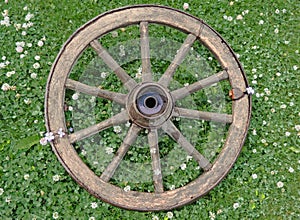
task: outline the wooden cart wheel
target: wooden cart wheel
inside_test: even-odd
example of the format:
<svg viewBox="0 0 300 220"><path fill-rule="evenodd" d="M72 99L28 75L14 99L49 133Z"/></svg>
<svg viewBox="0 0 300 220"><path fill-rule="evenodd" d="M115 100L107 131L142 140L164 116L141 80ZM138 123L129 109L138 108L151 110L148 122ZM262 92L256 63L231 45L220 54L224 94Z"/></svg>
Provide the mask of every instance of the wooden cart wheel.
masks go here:
<svg viewBox="0 0 300 220"><path fill-rule="evenodd" d="M240 63L230 47L220 35L200 19L196 18L181 11L165 7L152 5L137 5L114 10L100 15L77 30L63 46L54 63L48 80L45 101L45 114L47 130L53 132L58 131L61 127L66 133L67 129L64 108L66 90L72 90L113 101L125 107L120 112L109 118L87 128L70 133L62 137L56 137L51 143L53 149L61 163L73 178L78 183L93 195L113 205L127 209L145 211L168 210L185 205L208 193L212 189L224 178L233 165L240 152L246 136L250 119L251 109L251 97L249 93L247 80ZM143 130L147 130L149 149L151 153L153 182L154 188L153 192L125 191L110 181L119 165L131 146ZM112 160L101 175L97 175L83 161L78 154L73 145L77 142L113 126L128 122L130 121L131 125L122 143ZM196 161L203 172L196 178L184 186L169 190L164 185L160 159L160 148L158 142L158 130L166 133ZM100 43L101 36L127 26L139 25L140 31L142 74L142 82L139 83L124 70ZM177 117L195 120L208 120L227 124L229 128L226 136L226 140L217 158L212 162L197 150L197 147L190 143L173 121ZM110 91L91 86L69 78L70 72L83 52L91 47L121 81L127 90L127 94ZM199 42L210 50L223 69L213 75L191 84L175 90L170 90L169 85L178 67L192 46L195 42ZM148 27L152 24L167 26L178 30L186 35L185 41L175 55L174 59L158 80L154 81L151 69L149 38L150 32ZM231 87L229 92L232 99L232 113L205 112L177 106L177 101L196 92L226 79Z"/></svg>

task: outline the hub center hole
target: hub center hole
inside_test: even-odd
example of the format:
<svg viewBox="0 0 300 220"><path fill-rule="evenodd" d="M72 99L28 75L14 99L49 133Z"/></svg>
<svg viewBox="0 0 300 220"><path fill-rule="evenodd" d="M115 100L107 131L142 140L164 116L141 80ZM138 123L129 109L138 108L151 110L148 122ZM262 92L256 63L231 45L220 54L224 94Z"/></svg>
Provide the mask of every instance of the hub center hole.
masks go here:
<svg viewBox="0 0 300 220"><path fill-rule="evenodd" d="M147 108L153 108L157 106L157 101L155 97L149 96L151 97L149 97L145 99L145 103L144 103Z"/></svg>

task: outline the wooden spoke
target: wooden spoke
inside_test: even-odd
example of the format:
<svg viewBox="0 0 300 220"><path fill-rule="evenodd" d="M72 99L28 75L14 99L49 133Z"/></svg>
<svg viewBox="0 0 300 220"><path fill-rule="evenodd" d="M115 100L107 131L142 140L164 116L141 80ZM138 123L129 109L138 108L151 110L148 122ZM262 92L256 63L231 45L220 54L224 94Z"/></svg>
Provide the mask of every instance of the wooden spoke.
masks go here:
<svg viewBox="0 0 300 220"><path fill-rule="evenodd" d="M111 178L115 172L115 171L120 164L123 159L123 158L129 149L129 147L133 144L137 137L139 132L140 132L141 128L140 128L134 124L133 123L129 130L121 145L115 155L112 161L107 167L100 177L103 181L108 182Z"/></svg>
<svg viewBox="0 0 300 220"><path fill-rule="evenodd" d="M172 138L191 156L196 160L199 165L203 170L208 171L212 166L212 164L201 154L199 152L182 134L170 120L169 120L163 125L162 129Z"/></svg>
<svg viewBox="0 0 300 220"><path fill-rule="evenodd" d="M142 68L142 81L145 82L152 82L151 66L150 59L150 52L149 39L148 26L148 22L141 22L140 25L140 42L141 50Z"/></svg>
<svg viewBox="0 0 300 220"><path fill-rule="evenodd" d="M175 107L174 110L173 116L176 117L181 117L191 119L201 120L217 122L224 123L228 123L228 124L232 123L232 115L228 114L217 113L207 112L200 111L182 108Z"/></svg>
<svg viewBox="0 0 300 220"><path fill-rule="evenodd" d="M190 85L181 88L171 92L172 96L173 96L174 100L178 100L183 98L201 89L211 86L211 85L220 81L228 79L228 76L227 71L223 70L216 74L208 77L202 80L196 82Z"/></svg>
<svg viewBox="0 0 300 220"><path fill-rule="evenodd" d="M97 52L98 56L102 58L103 60L108 66L111 70L115 72L115 73L119 78L122 82L126 88L130 90L134 88L137 84L125 71L122 67L119 66L119 65L111 56L103 47L98 40L93 40L90 44L93 49Z"/></svg>
<svg viewBox="0 0 300 220"><path fill-rule="evenodd" d="M151 130L148 135L148 140L150 148L151 157L152 161L153 179L155 190L155 192L160 193L164 191L163 189L162 176L161 166L160 159L158 143L158 134L156 129L152 130Z"/></svg>
<svg viewBox="0 0 300 220"><path fill-rule="evenodd" d="M119 93L109 91L101 89L96 87L90 86L85 84L71 79L67 79L66 84L65 83L66 88L76 91L86 94L99 97L110 100L122 105L125 105L127 95Z"/></svg>
<svg viewBox="0 0 300 220"><path fill-rule="evenodd" d="M108 128L112 126L124 123L129 120L126 110L124 110L118 114L113 116L110 118L95 125L93 125L89 127L78 131L69 135L70 144L81 140L95 134Z"/></svg>
<svg viewBox="0 0 300 220"><path fill-rule="evenodd" d="M185 40L181 47L178 51L174 59L165 72L161 78L160 78L158 83L166 87L168 86L177 68L182 62L186 56L190 49L192 45L195 41L197 37L195 35L191 34L189 34Z"/></svg>

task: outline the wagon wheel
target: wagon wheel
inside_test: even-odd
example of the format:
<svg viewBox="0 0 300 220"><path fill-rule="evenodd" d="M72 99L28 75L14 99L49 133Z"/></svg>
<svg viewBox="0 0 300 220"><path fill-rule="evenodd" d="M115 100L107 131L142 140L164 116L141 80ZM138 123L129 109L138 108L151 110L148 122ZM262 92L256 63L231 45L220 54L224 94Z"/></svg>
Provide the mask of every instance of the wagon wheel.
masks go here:
<svg viewBox="0 0 300 220"><path fill-rule="evenodd" d="M123 208L142 211L169 210L192 202L209 192L213 188L223 179L233 165L242 147L248 128L251 110L251 98L247 93L248 84L241 65L232 50L221 36L201 20L180 11L165 7L150 5L138 5L114 10L101 15L92 20L76 31L64 45L53 65L48 81L45 102L45 112L46 124L48 131L56 131L60 128L67 130L64 107L66 89L78 91L87 94L116 102L124 106L123 110L108 119L86 128L53 140L51 144L54 151L62 164L75 181L95 196L109 203ZM109 182L124 157L142 130L148 130L148 142L150 149L152 162L154 192L127 191ZM128 121L132 122L127 134L114 157L101 175L96 175L81 159L73 146L77 142L115 125L125 123ZM198 163L199 167L203 170L202 174L184 186L169 190L165 188L162 176L158 138L158 133L161 129L171 138ZM133 25L139 25L140 29L142 72L142 82L138 83L122 68L100 43L99 39L106 34L118 29ZM227 123L229 127L226 140L217 158L212 162L198 151L194 145L190 143L173 121L177 117L193 120L206 120L221 123ZM78 58L88 48L92 48L121 81L127 90L127 94L110 91L90 86L69 78L70 73ZM222 66L222 70L213 75L181 88L174 90L169 90L169 85L176 70L192 46L196 41L208 48ZM149 43L149 24L162 25L177 29L187 35L185 40L167 69L156 82L152 76ZM232 113L230 114L194 110L177 106L177 101L193 93L217 83L228 80L231 85L230 94L232 100Z"/></svg>

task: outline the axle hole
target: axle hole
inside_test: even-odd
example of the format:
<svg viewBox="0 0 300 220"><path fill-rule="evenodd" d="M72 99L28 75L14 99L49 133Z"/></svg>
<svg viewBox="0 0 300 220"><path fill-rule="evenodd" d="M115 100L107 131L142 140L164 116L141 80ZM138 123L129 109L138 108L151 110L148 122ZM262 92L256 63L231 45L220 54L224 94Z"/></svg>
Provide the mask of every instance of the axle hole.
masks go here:
<svg viewBox="0 0 300 220"><path fill-rule="evenodd" d="M157 102L156 98L155 98L151 96L145 99L145 106L148 108L153 108L157 106Z"/></svg>

